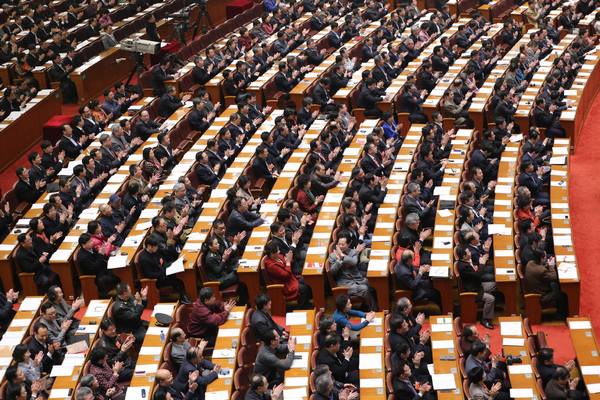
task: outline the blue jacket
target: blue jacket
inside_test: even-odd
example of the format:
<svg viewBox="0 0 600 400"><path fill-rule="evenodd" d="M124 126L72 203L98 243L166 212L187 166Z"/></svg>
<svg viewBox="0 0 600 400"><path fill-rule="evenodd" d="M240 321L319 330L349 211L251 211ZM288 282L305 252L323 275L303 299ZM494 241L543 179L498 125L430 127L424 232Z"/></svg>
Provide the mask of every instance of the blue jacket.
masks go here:
<svg viewBox="0 0 600 400"><path fill-rule="evenodd" d="M369 322L365 320L357 324L350 323L349 317L358 317L363 318L367 315L364 312L356 310L350 310L347 315L337 310L333 313L333 320L336 322L338 333L341 334L345 326L349 326L351 330L356 331L360 330L369 324Z"/></svg>

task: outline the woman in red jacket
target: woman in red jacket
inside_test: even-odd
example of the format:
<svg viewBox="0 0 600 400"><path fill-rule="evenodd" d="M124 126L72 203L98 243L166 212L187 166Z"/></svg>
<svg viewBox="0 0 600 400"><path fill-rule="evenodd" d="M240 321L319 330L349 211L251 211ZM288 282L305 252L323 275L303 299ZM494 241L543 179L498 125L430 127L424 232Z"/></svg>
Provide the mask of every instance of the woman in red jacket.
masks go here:
<svg viewBox="0 0 600 400"><path fill-rule="evenodd" d="M265 246L266 257L264 261L266 272L273 284L284 284L283 293L287 301L294 301L299 299L299 282L295 275L292 272L290 260L283 256L279 251L277 244L272 241Z"/></svg>
<svg viewBox="0 0 600 400"><path fill-rule="evenodd" d="M311 186L310 176L306 175L301 175L298 179L298 188L296 196L296 200L299 204L302 211L306 212L311 213L315 212L319 205L325 200L323 195L315 197L310 190Z"/></svg>
<svg viewBox="0 0 600 400"><path fill-rule="evenodd" d="M517 198L517 204L518 208L517 213L517 217L519 221L528 220L532 221L532 226L537 230L541 222L541 217L543 210L543 206L537 206L533 209L533 199L530 197L525 197L521 196Z"/></svg>

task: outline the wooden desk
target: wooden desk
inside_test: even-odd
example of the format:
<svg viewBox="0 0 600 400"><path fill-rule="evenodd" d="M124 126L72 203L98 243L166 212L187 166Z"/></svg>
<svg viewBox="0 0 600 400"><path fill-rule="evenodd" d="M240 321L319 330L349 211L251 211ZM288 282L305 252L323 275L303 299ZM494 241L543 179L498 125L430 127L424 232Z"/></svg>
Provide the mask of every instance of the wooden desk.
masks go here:
<svg viewBox="0 0 600 400"><path fill-rule="evenodd" d="M15 283L13 277L13 267L12 260L13 254L17 246L17 241L18 235L29 231L29 222L32 218L41 216L43 212L43 207L48 201L51 193L45 192L30 208L21 219L16 222L14 228L3 241L0 247L0 270L8 272L2 274L3 285L8 288L15 288ZM70 265L61 264L58 268L57 272L61 278L62 288L65 294L65 298L69 300L74 300L74 290ZM74 166L80 164L84 156L88 155L92 149L97 149L100 147L99 134L76 159L72 161L60 171L59 176L67 178L71 176ZM128 175L128 170L120 170L110 178L104 188L107 191L112 190L116 191L124 179L121 175ZM130 108L138 107L142 108L152 102L153 98L142 98ZM70 239L64 238L62 244L69 243L73 244L76 239ZM83 231L87 230L87 226L75 226L75 228ZM131 118L131 116L123 116L124 119ZM103 203L95 202L96 206Z"/></svg>
<svg viewBox="0 0 600 400"><path fill-rule="evenodd" d="M516 269L513 238L515 234L513 230L513 204L514 194L516 190L515 181L520 142L512 142L507 144L501 155L498 166L497 184L495 190L493 213L493 224L504 231L493 235L493 245L495 278L497 290L503 293L505 302L504 315L510 315L517 313L517 304L516 299L520 297L516 277ZM488 224L488 230L492 228Z"/></svg>
<svg viewBox="0 0 600 400"><path fill-rule="evenodd" d="M458 129L456 133L456 138L451 141L452 147L441 185L434 189L434 195L439 194L439 199L437 205L433 235L433 247L431 251L431 268L429 274L433 281L435 287L441 292L442 312L446 313L452 311L453 301L452 289L453 285L453 247L455 228L456 208L462 173L465 165L466 157L470 150L474 136L474 131L470 129Z"/></svg>
<svg viewBox="0 0 600 400"><path fill-rule="evenodd" d="M123 79L135 67L134 54L115 48L110 48L99 55L91 59L69 74L70 78L75 84L79 100L79 104L85 104L103 92L108 87L114 84L114 82ZM111 74L106 73L107 69L111 71Z"/></svg>
<svg viewBox="0 0 600 400"><path fill-rule="evenodd" d="M250 165L257 147L262 143L261 136L262 132L271 132L275 126L275 119L283 114L283 110L274 110L263 122L241 150L231 165L226 171L216 188L211 191L209 200L203 204L202 211L195 224L180 254L183 259L186 270L194 270L202 249L202 245L206 239L214 221L220 213L227 197L226 191L235 184L246 167ZM237 272L241 281L247 285L249 297L252 302L260 291L257 273L258 269L251 268L247 265L239 265ZM244 274L245 268L249 270L247 275ZM195 297L196 293L189 294ZM215 133L219 129L215 127Z"/></svg>
<svg viewBox="0 0 600 400"><path fill-rule="evenodd" d="M544 60L540 62L540 66L533 76L529 83L529 87L525 91L519 101L514 117L515 122L519 125L521 132L528 132L530 124L530 116L532 111L535 106L535 100L539 92L544 84L546 79L550 74L553 68L553 61L557 58L561 57L573 41L576 35L571 34L567 34L554 48L550 55Z"/></svg>
<svg viewBox="0 0 600 400"><path fill-rule="evenodd" d="M225 375L219 374L218 379L209 384L206 389L206 393L221 392L226 392L229 399L233 391L233 375L236 368L237 352L239 348L240 338L241 332L243 328L243 322L246 311L246 306L238 306L233 308L224 324L219 326L218 332L211 360L215 364L222 366L221 371L228 370L229 373Z"/></svg>
<svg viewBox="0 0 600 400"><path fill-rule="evenodd" d="M360 379L360 398L366 400L384 400L387 398L386 384L386 373L384 359L385 355L384 346L384 341L385 331L383 323L385 317L384 312L377 312L374 320L360 331L359 377Z"/></svg>
<svg viewBox="0 0 600 400"><path fill-rule="evenodd" d="M581 68L578 72L572 87L564 92L566 101L571 103L566 111L562 111L560 119L561 125L567 132L568 137L571 139L571 148L574 150L586 117L590 110L597 93L600 88L600 64L599 60L600 50L597 46L596 50L587 54Z"/></svg>
<svg viewBox="0 0 600 400"><path fill-rule="evenodd" d="M434 89L429 94L422 105L424 113L431 119L433 112L441 109L441 101L447 91L451 86L459 75L466 69L471 52L482 50L484 40L489 39L495 42L499 36L503 29L503 24L497 23L487 27L485 34L479 38L455 60L454 64L450 66L448 70L438 81Z"/></svg>
<svg viewBox="0 0 600 400"><path fill-rule="evenodd" d="M67 354L65 358L60 366L54 366L49 376L57 375L51 389L51 397L68 398L69 400L72 396L64 396L68 393L69 389L73 390L72 395L75 395L74 390L83 372L83 367L90 353L89 350L84 353L74 354ZM108 308L111 304L111 300L91 300L85 314L80 323L80 328L77 335L82 335L81 340L86 340L83 336L88 335L88 343L93 343L99 335L99 326L107 312Z"/></svg>
<svg viewBox="0 0 600 400"><path fill-rule="evenodd" d="M296 399L303 399L307 400L309 397L309 379L311 370L310 365L311 354L314 348L312 341L315 328L315 309L310 310L299 310L286 314L286 325L289 330L289 336L297 339L295 354L303 359L294 360L290 369L286 370L284 376L285 396Z"/></svg>
<svg viewBox="0 0 600 400"><path fill-rule="evenodd" d="M539 396L543 395L537 391L536 379L531 367L532 360L529 355L529 351L526 340L527 336L524 329L521 316L511 316L509 317L500 317L499 321L502 340L503 351L505 356L511 355L521 358L522 363L508 366L508 376L511 386L511 398L533 398L533 396ZM524 393L518 396L512 391L516 389ZM528 391L530 395L525 395L524 391Z"/></svg>
<svg viewBox="0 0 600 400"><path fill-rule="evenodd" d="M514 4L514 0L491 0L488 4L484 4L478 8L481 13L485 16L488 21L492 21L499 20L506 12L512 8Z"/></svg>
<svg viewBox="0 0 600 400"><path fill-rule="evenodd" d="M455 385L455 389L447 389L441 390L435 388L435 381L433 378L432 387L437 393L438 400L463 400L462 382L458 363L460 362L456 346L458 341L452 328L452 324L453 318L451 313L446 315L432 316L429 319L431 326L431 336L433 364L433 369L435 374L449 374L454 377Z"/></svg>
<svg viewBox="0 0 600 400"><path fill-rule="evenodd" d="M242 280L248 284L253 284L260 281L259 270L265 244L270 241L270 223L275 221L280 208L288 197L290 190L294 188L294 182L296 177L300 175L300 171L306 159L310 153L310 142L318 139L329 123L324 120L315 120L302 138L302 142L291 154L264 203L260 208L261 217L270 222L253 229L249 236L244 252L241 257L240 263L246 267L238 270L238 274ZM255 301L252 297L251 301Z"/></svg>
<svg viewBox="0 0 600 400"><path fill-rule="evenodd" d="M350 40L334 52L322 62L304 76L304 78L296 84L294 88L289 93L297 108L301 108L304 97L308 96L309 92L320 79L328 74L335 63L336 56L340 55L340 50L344 48L349 57L353 58L357 53L360 57L360 50L366 38L372 36L381 25L379 21L369 23L361 32L361 35Z"/></svg>
<svg viewBox="0 0 600 400"><path fill-rule="evenodd" d="M16 112L11 112L0 124L0 146L3 150L0 156L0 170L4 170L19 158L34 145L42 140L43 127L47 120L55 115L60 114L62 102L59 90L48 89L39 91L35 98L31 99L22 111Z"/></svg>
<svg viewBox="0 0 600 400"><path fill-rule="evenodd" d="M338 167L338 171L342 173L339 184L328 191L322 204L315 223L315 227L308 247L302 274L306 284L311 287L313 296L313 305L317 308L326 308L325 289L324 265L329 256L328 249L332 232L335 226L337 217L339 213L340 205L349 182L352 169L359 164L363 147L367 136L377 124L378 120L365 120L361 124L349 146L344 150L341 162Z"/></svg>
<svg viewBox="0 0 600 400"><path fill-rule="evenodd" d="M553 157L566 157L563 165L551 164L550 194L551 206L551 217L554 246L554 253L556 257L559 282L561 291L568 296L569 316L575 316L579 314L580 289L580 276L577 265L573 243L569 214L569 175L568 168L570 143L569 139L556 139L553 144Z"/></svg>
<svg viewBox="0 0 600 400"><path fill-rule="evenodd" d="M22 343L25 338L29 336L29 332L34 319L39 316L39 308L46 297L40 296L28 296L22 300L16 313L0 341L0 381L2 381L7 368L11 363L13 359L12 354L14 349L18 344Z"/></svg>
<svg viewBox="0 0 600 400"><path fill-rule="evenodd" d="M600 375L595 373L591 374L588 372L586 366L596 366L600 364L599 351L598 344L593 330L591 324L591 319L588 317L576 317L567 319L573 346L575 351L577 363L582 372L582 378L591 400L595 400L600 399Z"/></svg>
<svg viewBox="0 0 600 400"><path fill-rule="evenodd" d="M393 252L393 239L397 214L402 202L402 197L406 180L416 149L420 143L422 138L421 130L424 125L412 124L406 136L394 162L387 186L387 194L379 208L373 233L371 249L367 274L370 284L378 284L378 293L382 286L386 286L385 293L389 293L389 265L395 265L395 260ZM389 309L389 294L384 299L378 297L378 303L382 309Z"/></svg>
<svg viewBox="0 0 600 400"><path fill-rule="evenodd" d="M139 393L144 389L146 393L146 398L150 398L152 392L155 384L155 375L163 360L164 351L170 337L170 331L173 324L168 327L158 327L155 315L157 313L163 313L169 315L174 318L177 305L177 303L159 303L154 306L148 329L146 332L135 367L134 375L126 392ZM129 398L131 394L127 393ZM164 339L160 339L162 335Z"/></svg>

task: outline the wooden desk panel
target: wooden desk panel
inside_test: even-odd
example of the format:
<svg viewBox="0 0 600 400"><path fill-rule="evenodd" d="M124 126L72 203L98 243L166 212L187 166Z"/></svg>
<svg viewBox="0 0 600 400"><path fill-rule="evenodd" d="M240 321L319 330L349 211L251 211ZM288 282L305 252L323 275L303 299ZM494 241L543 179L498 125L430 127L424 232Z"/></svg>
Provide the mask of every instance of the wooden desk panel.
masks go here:
<svg viewBox="0 0 600 400"><path fill-rule="evenodd" d="M13 112L0 123L0 148L2 148L0 155L0 170L4 170L23 155L28 150L34 145L42 140L43 126L49 119L55 115L60 114L62 103L60 91L51 89L39 91L36 97L28 102L25 109L19 112Z"/></svg>

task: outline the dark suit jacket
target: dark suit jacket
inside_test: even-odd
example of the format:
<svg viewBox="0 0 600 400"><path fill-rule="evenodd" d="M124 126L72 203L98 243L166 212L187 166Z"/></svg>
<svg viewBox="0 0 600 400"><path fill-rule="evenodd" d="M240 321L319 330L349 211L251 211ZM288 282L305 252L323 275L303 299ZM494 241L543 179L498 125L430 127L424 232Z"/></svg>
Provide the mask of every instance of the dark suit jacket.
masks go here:
<svg viewBox="0 0 600 400"><path fill-rule="evenodd" d="M140 119L136 124L134 130L134 136L139 137L145 141L152 133L157 132L160 125L156 122L151 120L146 123Z"/></svg>
<svg viewBox="0 0 600 400"><path fill-rule="evenodd" d="M277 72L275 76L275 84L278 91L286 92L286 93L290 91L294 86L293 82L288 81L288 77L283 73L281 72Z"/></svg>
<svg viewBox="0 0 600 400"><path fill-rule="evenodd" d="M212 169L206 165L199 163L195 170L199 183L206 185L212 186L218 183L219 179L218 175L214 173Z"/></svg>
<svg viewBox="0 0 600 400"><path fill-rule="evenodd" d="M206 390L206 386L211 382L217 379L218 373L211 370L215 367L210 361L203 359L198 366L192 364L186 360L183 363L173 383L173 387L181 392L187 392L188 390L189 374L196 370L201 372L199 376L195 381L198 385L198 389L196 391L197 396L196 399L204 399L204 393ZM209 370L211 371L204 376L203 370Z"/></svg>
<svg viewBox="0 0 600 400"><path fill-rule="evenodd" d="M314 88L312 93L313 103L318 104L322 107L324 107L328 102L330 98L329 95L326 90L321 84L317 84Z"/></svg>
<svg viewBox="0 0 600 400"><path fill-rule="evenodd" d="M76 159L79 155L81 151L81 147L79 144L75 145L72 141L67 138L63 137L60 141L58 146L60 150L64 150L67 157L71 159Z"/></svg>
<svg viewBox="0 0 600 400"><path fill-rule="evenodd" d="M339 382L347 383L346 375L349 370L349 362L344 358L330 352L324 348L323 348L318 351L316 361L316 365L320 365L324 364L328 366L331 372L334 379Z"/></svg>
<svg viewBox="0 0 600 400"><path fill-rule="evenodd" d="M329 47L340 48L342 45L342 39L340 35L331 31L330 31L327 36L329 43Z"/></svg>
<svg viewBox="0 0 600 400"><path fill-rule="evenodd" d="M18 200L24 202L30 203L34 203L38 199L42 192L42 191L37 189L33 183L27 182L21 179L19 179L14 189Z"/></svg>
<svg viewBox="0 0 600 400"><path fill-rule="evenodd" d="M265 337L267 333L276 330L280 336L284 331L284 327L280 326L272 319L271 315L264 312L260 310L255 310L251 317L250 326L252 328L255 335L256 339L261 340Z"/></svg>
<svg viewBox="0 0 600 400"><path fill-rule="evenodd" d="M180 107L184 104L176 97L167 94L163 94L160 99L158 105L158 114L162 117L167 118Z"/></svg>
<svg viewBox="0 0 600 400"><path fill-rule="evenodd" d="M161 65L157 65L152 68L151 75L152 84L154 96L162 96L166 92L166 88L165 81L174 78L168 74L159 66Z"/></svg>

